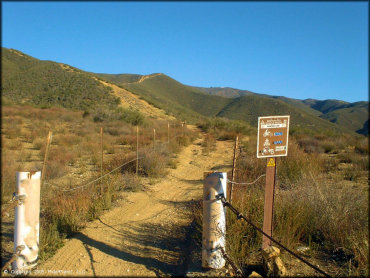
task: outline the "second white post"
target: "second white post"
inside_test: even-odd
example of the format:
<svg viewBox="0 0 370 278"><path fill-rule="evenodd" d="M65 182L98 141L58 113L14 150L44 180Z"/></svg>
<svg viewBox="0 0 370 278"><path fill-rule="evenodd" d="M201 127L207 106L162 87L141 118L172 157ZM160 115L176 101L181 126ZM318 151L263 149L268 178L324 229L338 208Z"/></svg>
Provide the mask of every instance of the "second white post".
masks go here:
<svg viewBox="0 0 370 278"><path fill-rule="evenodd" d="M225 209L221 201L216 198L217 195L222 194L226 197L227 173L219 172L210 173L209 171L204 174L203 201L203 222L202 245L202 267L205 269L218 269L223 268L225 264L225 260L222 254L221 248L225 249L226 224Z"/></svg>

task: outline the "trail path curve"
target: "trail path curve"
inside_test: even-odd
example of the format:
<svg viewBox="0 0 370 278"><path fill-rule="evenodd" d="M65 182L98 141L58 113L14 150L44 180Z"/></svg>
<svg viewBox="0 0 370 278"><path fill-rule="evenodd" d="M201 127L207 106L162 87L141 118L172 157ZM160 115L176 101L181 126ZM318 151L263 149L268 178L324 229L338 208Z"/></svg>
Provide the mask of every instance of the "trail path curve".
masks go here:
<svg viewBox="0 0 370 278"><path fill-rule="evenodd" d="M179 166L175 169L170 169L167 177L153 185L148 185L149 190L143 192L123 193L123 198L117 206L103 215L99 219L87 224L87 227L70 240L50 259L38 265L35 273L43 275L57 276L147 276L182 275L186 274L188 250L186 235L191 221L190 214L187 204L193 200L201 199L203 172L211 170L224 171L230 170L232 158L233 141L217 141L216 150L207 155L202 154L201 138L184 149L178 156Z"/></svg>

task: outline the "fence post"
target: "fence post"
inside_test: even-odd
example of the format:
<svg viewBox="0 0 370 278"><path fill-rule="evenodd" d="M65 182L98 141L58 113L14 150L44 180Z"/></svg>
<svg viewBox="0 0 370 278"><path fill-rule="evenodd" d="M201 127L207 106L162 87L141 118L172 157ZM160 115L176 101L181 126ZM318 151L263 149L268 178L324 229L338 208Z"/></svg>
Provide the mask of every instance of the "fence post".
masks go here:
<svg viewBox="0 0 370 278"><path fill-rule="evenodd" d="M136 175L138 175L138 171L139 157L139 149L138 151L139 145L139 128L140 127L136 126L137 143L136 154Z"/></svg>
<svg viewBox="0 0 370 278"><path fill-rule="evenodd" d="M225 248L225 238L226 228L225 209L221 201L216 199L216 195L223 193L226 199L227 173L219 172L205 172L204 175L203 198L203 221L202 244L202 269L219 269L225 266L225 260L220 249Z"/></svg>
<svg viewBox="0 0 370 278"><path fill-rule="evenodd" d="M47 142L47 144L44 157L44 161L42 170L41 175L42 173L41 178L41 183L43 183L45 177L46 169L47 160L50 146L52 138L52 133L53 132L49 131Z"/></svg>
<svg viewBox="0 0 370 278"><path fill-rule="evenodd" d="M155 148L156 140L156 131L154 127L153 132L153 148Z"/></svg>
<svg viewBox="0 0 370 278"><path fill-rule="evenodd" d="M168 122L168 139L167 143L171 142L170 141L170 125Z"/></svg>
<svg viewBox="0 0 370 278"><path fill-rule="evenodd" d="M103 195L103 182L102 178L103 174L103 128L102 126L100 130L101 138L101 172L100 187L101 195Z"/></svg>
<svg viewBox="0 0 370 278"><path fill-rule="evenodd" d="M274 157L270 157L272 158L267 158L268 162L266 168L266 184L265 189L264 212L263 231L270 236L272 236L273 228L272 221L273 223L273 217L274 195L275 186L276 168L276 163L277 159ZM263 235L262 242L262 249L264 249L272 244L271 240L264 236Z"/></svg>
<svg viewBox="0 0 370 278"><path fill-rule="evenodd" d="M237 148L238 144L238 136L236 136L234 148L233 162L232 173L232 177L231 181L234 182L235 178L236 159ZM233 185L234 184L230 183L230 189L229 193L230 205L232 202L232 193Z"/></svg>
<svg viewBox="0 0 370 278"><path fill-rule="evenodd" d="M39 248L39 229L40 199L40 195L41 171L37 172L16 172L16 193L15 197L19 202L15 209L14 236L14 252L21 247L20 255L15 260L12 264L12 269L20 272L35 266L37 263Z"/></svg>

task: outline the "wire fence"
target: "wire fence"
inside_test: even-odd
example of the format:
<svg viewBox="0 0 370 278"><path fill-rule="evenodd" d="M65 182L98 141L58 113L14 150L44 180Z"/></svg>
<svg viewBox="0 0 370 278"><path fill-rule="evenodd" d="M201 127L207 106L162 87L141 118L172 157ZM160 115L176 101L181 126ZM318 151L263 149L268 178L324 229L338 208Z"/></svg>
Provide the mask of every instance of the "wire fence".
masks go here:
<svg viewBox="0 0 370 278"><path fill-rule="evenodd" d="M268 238L273 242L286 251L319 273L322 274L327 277L333 277L328 274L316 266L312 264L291 250L269 235L264 232L254 224L251 220L246 217L241 213L232 205L225 198L223 194L216 195L216 199L220 200L222 202L223 206L227 207L236 215L238 220L242 219L249 224L256 230L261 233Z"/></svg>
<svg viewBox="0 0 370 278"><path fill-rule="evenodd" d="M101 180L105 177L115 172L125 166L131 163L145 158L145 156L141 156L130 160L125 162L107 173L91 181L82 182L82 185L77 186L72 188L66 189L65 186L57 185L48 181L44 181L43 184L53 187L56 191L63 192L71 192L80 189L85 188L96 183ZM169 144L175 139L179 137L184 136L183 131L182 133L172 137L168 140L164 142L158 143L154 146L149 145L139 150L139 152L145 152L149 150L149 154L158 150L162 146ZM19 200L15 200L14 197L15 194L13 192L13 197L11 201L7 203L7 206L1 210L2 217L9 217L11 212L19 204Z"/></svg>
<svg viewBox="0 0 370 278"><path fill-rule="evenodd" d="M255 180L252 182L248 182L250 183L246 182L242 183L238 182L230 181L232 180L227 180L229 183L239 185L252 185L256 183L259 179L266 176L264 173L263 175L261 175Z"/></svg>
<svg viewBox="0 0 370 278"><path fill-rule="evenodd" d="M81 185L71 188L67 189L63 186L58 185L48 182L44 182L41 180L41 184L50 186L60 192L72 192L77 190L82 189L97 183L99 181L120 169L128 165L133 162L138 161L147 157L144 155L127 161L111 170L107 173L98 177L91 181L86 181ZM1 213L2 217L10 217L10 212L14 212L16 207L24 202L24 194L17 197L15 193L13 193L13 197L11 201L7 205L4 209L2 207ZM172 137L168 137L167 141L160 143L155 143L153 147L149 145L141 149L138 153L143 152L147 155L153 152L158 151L161 147L171 143L177 138L184 136L184 130L178 135ZM2 273L6 273L6 272L11 265L18 257L22 256L20 252L24 249L24 245L19 245L16 249L12 256L4 265L1 270ZM46 161L44 159L44 164ZM49 137L50 139L50 132ZM49 146L49 139L48 144ZM45 169L45 167L42 168Z"/></svg>

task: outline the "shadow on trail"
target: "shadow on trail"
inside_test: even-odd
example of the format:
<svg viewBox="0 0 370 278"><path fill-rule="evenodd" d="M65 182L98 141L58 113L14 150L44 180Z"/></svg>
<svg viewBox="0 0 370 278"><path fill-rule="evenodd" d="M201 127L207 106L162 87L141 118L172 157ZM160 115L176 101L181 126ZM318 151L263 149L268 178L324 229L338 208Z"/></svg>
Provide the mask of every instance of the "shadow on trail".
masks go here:
<svg viewBox="0 0 370 278"><path fill-rule="evenodd" d="M94 262L90 251L91 247L95 248L109 255L125 261L143 265L149 270L153 271L157 277L166 275L177 276L184 276L187 270L188 259L189 255L189 240L188 236L190 227L171 222L172 223L144 223L140 222L134 223L125 223L121 230L118 226L113 227L99 219L102 224L118 233L123 243L117 248L91 238L79 232L75 237L80 240L88 251L90 258L92 267ZM188 206L190 202L179 202L163 201L180 208L184 208ZM169 214L168 219L171 217Z"/></svg>
<svg viewBox="0 0 370 278"><path fill-rule="evenodd" d="M12 221L3 221L3 219L2 218L1 227L1 247L2 245L1 252L1 259L0 266L1 268L5 265L8 260L10 260L13 255L12 251L13 251L14 230L13 228L14 226L14 222ZM5 248L3 247L9 244L9 248Z"/></svg>
<svg viewBox="0 0 370 278"><path fill-rule="evenodd" d="M232 168L232 164L224 164L222 165L217 165L212 167L211 170L215 171L220 170L228 169Z"/></svg>

